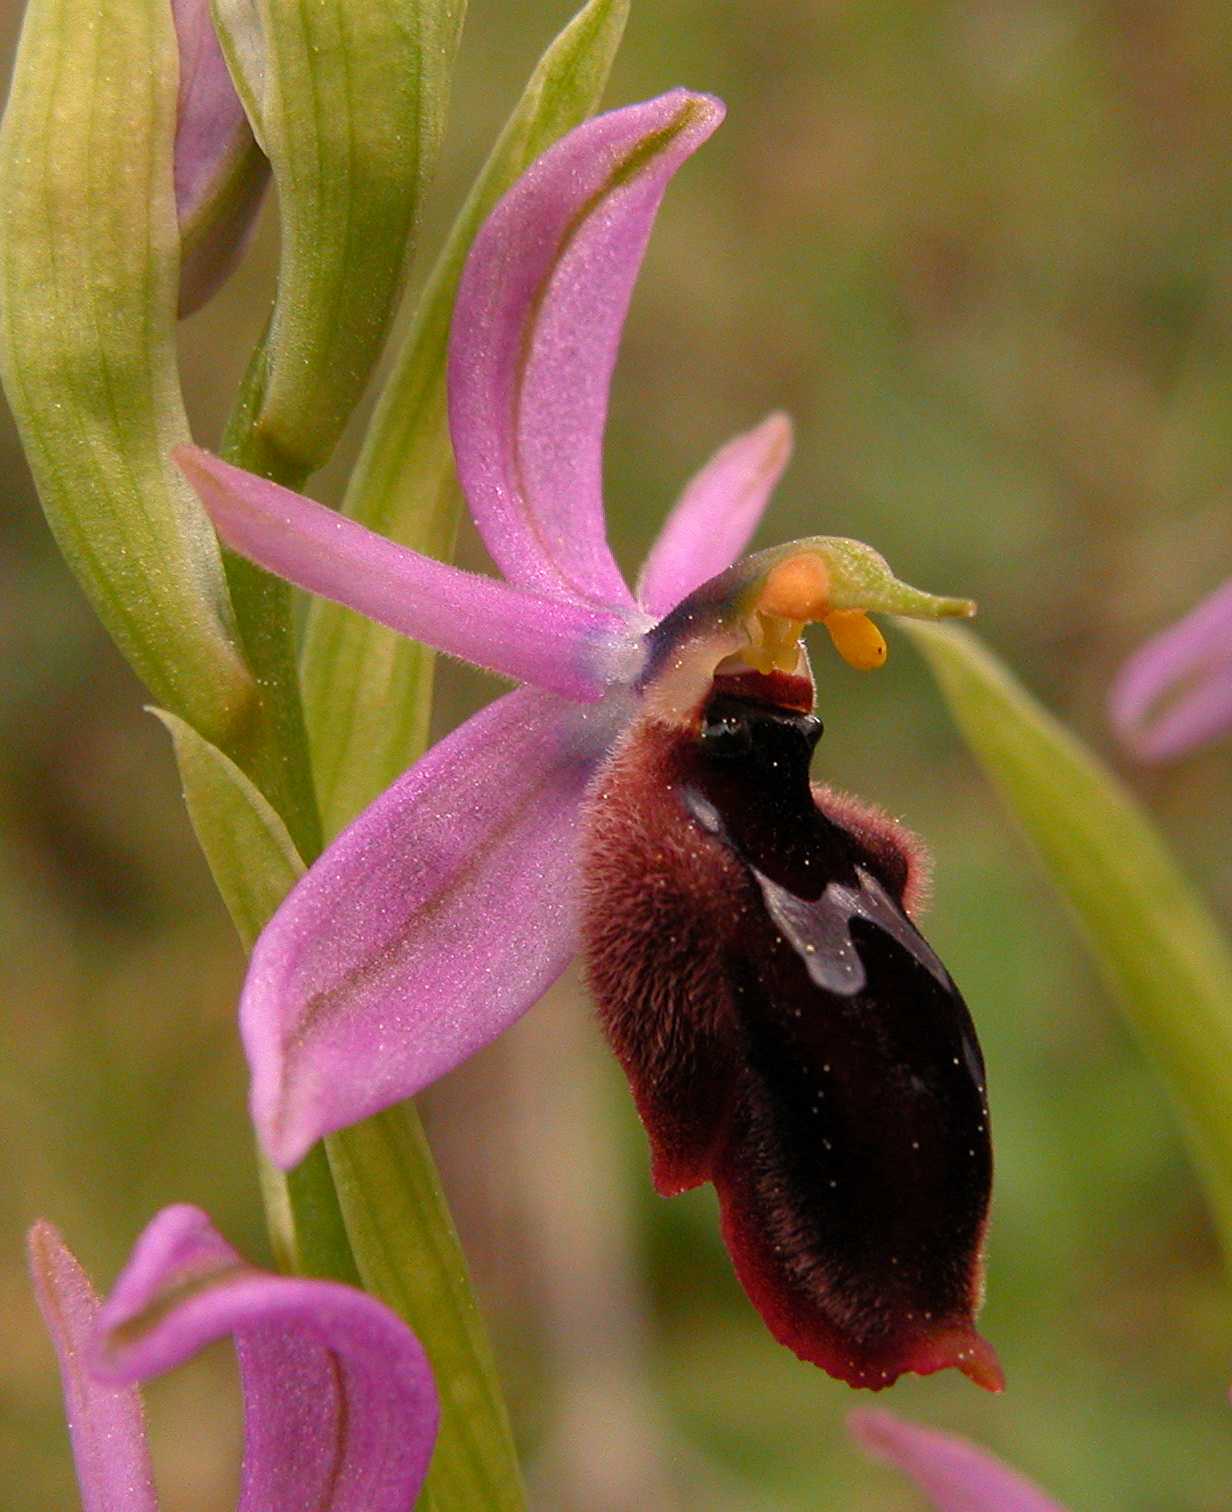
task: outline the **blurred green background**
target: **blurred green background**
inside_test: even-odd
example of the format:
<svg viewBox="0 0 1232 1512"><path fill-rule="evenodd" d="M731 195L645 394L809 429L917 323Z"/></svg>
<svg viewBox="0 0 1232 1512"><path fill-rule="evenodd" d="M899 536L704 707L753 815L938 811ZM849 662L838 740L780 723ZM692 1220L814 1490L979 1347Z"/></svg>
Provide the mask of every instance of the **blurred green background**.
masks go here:
<svg viewBox="0 0 1232 1512"><path fill-rule="evenodd" d="M638 0L607 100L621 104L684 83L725 97L729 121L671 188L633 307L614 392L608 451L609 521L621 561L632 569L681 483L724 438L780 406L795 417L798 450L760 541L822 531L869 539L911 582L980 599L982 632L1046 701L1115 762L1102 713L1110 676L1129 648L1232 572L1232 53L1220 0L844 4L813 0ZM1206 1217L1160 1086L1093 976L1063 912L962 748L921 665L900 637L883 674L863 679L820 648L821 775L882 803L925 835L937 858L930 937L964 989L984 1039L998 1160L984 1330L1001 1351L1010 1390L993 1400L956 1375L904 1381L877 1404L974 1436L1012 1459L1074 1508L1110 1512L1232 1508L1232 1309ZM243 961L185 823L166 738L55 554L8 422L0 435L7 500L0 522L0 992L4 1007L0 1280L0 1501L17 1512L76 1504L54 1366L25 1282L20 1233L36 1215L51 1217L104 1288L145 1220L168 1201L200 1202L248 1254L265 1256L232 1010ZM495 1332L538 1508L908 1509L919 1498L850 1448L841 1425L857 1397L774 1344L730 1277L709 1190L663 1204L650 1193L641 1130L575 980L429 1098L428 1119ZM472 0L428 240L434 245L539 52L574 8L565 0ZM149 1391L164 1505L182 1512L233 1505L240 1425L228 1349L222 1347ZM268 205L253 254L215 302L181 328L185 382L199 440L211 445L270 299L275 230ZM1232 922L1232 766L1226 746L1162 771L1126 771L1222 917ZM492 685L452 667L441 678L442 729L490 695ZM336 499L359 428L316 488ZM11 54L21 7L3 4L0 39Z"/></svg>

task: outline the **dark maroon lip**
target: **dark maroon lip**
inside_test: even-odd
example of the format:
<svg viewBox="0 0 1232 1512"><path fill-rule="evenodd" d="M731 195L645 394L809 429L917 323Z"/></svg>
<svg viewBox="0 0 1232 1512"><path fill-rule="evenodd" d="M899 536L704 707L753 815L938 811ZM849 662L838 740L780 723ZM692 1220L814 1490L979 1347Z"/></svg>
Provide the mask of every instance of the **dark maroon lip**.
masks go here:
<svg viewBox="0 0 1232 1512"><path fill-rule="evenodd" d="M922 864L917 842L883 813L811 785L809 763L823 727L804 702L800 677L744 671L720 679L688 728L646 721L634 728L604 769L587 822L585 950L600 1017L629 1080L652 1147L654 1185L666 1196L709 1180L718 1192L725 1240L738 1276L775 1338L852 1386L881 1388L902 1374L956 1367L989 1390L1001 1389L995 1354L975 1330L992 1165L983 1062L963 996L908 914Z"/></svg>

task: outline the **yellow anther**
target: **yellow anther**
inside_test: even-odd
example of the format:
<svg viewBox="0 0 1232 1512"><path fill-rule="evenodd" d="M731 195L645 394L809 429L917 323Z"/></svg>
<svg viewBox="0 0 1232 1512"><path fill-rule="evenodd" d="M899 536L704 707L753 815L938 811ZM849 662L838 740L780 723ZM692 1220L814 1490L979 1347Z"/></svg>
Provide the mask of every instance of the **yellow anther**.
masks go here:
<svg viewBox="0 0 1232 1512"><path fill-rule="evenodd" d="M756 606L764 614L795 622L812 622L824 617L827 611L830 582L828 569L819 556L812 553L802 553L777 563L767 575Z"/></svg>
<svg viewBox="0 0 1232 1512"><path fill-rule="evenodd" d="M835 610L824 616L823 622L839 655L850 665L858 670L872 670L883 665L887 656L887 646L881 632L862 610Z"/></svg>

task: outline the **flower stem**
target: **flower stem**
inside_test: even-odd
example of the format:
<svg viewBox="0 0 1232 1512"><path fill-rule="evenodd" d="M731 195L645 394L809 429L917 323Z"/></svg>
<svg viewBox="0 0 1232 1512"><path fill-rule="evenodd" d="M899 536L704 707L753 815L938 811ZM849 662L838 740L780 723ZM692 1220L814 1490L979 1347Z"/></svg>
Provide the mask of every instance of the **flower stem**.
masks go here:
<svg viewBox="0 0 1232 1512"><path fill-rule="evenodd" d="M300 855L310 864L322 848L322 832L313 779L298 674L290 585L227 551L225 569L240 639L262 695L246 749L240 760L282 818ZM268 445L254 422L265 371L264 341L255 351L224 432L222 453L226 460L292 489L303 486L305 470Z"/></svg>
<svg viewBox="0 0 1232 1512"><path fill-rule="evenodd" d="M441 1403L441 1429L425 1489L442 1509L484 1508L486 1512L520 1512L525 1503L510 1426L484 1324L471 1288L467 1267L419 1117L408 1102L331 1136L325 1142L346 1228L365 1288L399 1313L418 1334L430 1358Z"/></svg>
<svg viewBox="0 0 1232 1512"><path fill-rule="evenodd" d="M225 566L239 637L262 694L244 765L283 821L298 853L308 865L320 852L323 843L300 692L290 586L243 559L227 552ZM272 1248L279 1267L287 1272L359 1283L324 1147L318 1144L294 1170L284 1175L259 1154L259 1176ZM254 422L265 373L265 342L255 351L225 430L222 451L226 459L290 488L303 485L304 470L267 445Z"/></svg>
<svg viewBox="0 0 1232 1512"><path fill-rule="evenodd" d="M284 1273L362 1284L348 1239L324 1146L318 1143L294 1170L284 1174L258 1148L258 1171L272 1249L277 1266Z"/></svg>

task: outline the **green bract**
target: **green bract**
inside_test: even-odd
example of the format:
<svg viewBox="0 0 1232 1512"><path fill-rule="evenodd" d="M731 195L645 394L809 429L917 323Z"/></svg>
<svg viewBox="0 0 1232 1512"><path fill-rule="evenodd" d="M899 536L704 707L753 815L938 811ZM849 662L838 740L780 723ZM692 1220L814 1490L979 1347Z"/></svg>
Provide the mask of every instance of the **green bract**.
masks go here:
<svg viewBox="0 0 1232 1512"><path fill-rule="evenodd" d="M190 822L245 951L250 948L284 896L306 870L280 818L254 784L224 753L209 743L183 721L163 710L153 709L172 737Z"/></svg>
<svg viewBox="0 0 1232 1512"><path fill-rule="evenodd" d="M446 416L445 357L455 293L470 242L495 201L548 146L586 118L598 105L628 14L629 0L590 0L545 52L475 183L436 262L380 400L343 505L344 511L372 528L431 556L448 559L452 554L460 503ZM312 600L301 668L319 798L327 832L336 833L420 754L426 745L435 653L331 602Z"/></svg>
<svg viewBox="0 0 1232 1512"><path fill-rule="evenodd" d="M968 743L1041 853L1053 881L1074 910L1104 976L1169 1085L1206 1184L1228 1259L1232 1263L1232 1095L1227 1072L1232 1063L1232 952L1199 897L1176 864L1146 815L1107 769L1023 689L970 632L952 627L904 625L929 663Z"/></svg>
<svg viewBox="0 0 1232 1512"><path fill-rule="evenodd" d="M236 645L217 543L191 491L169 459L170 449L189 438L174 360L180 246L172 178L178 62L170 8L165 0L31 0L0 140L0 352L4 381L44 508L62 550L107 628L156 698L224 747L242 745L257 690Z"/></svg>
<svg viewBox="0 0 1232 1512"><path fill-rule="evenodd" d="M282 244L277 296L254 384L249 421L259 450L269 454L271 474L286 480L313 472L328 458L371 373L392 319L413 241L424 188L432 172L445 117L450 77L464 10L463 0L321 0L309 6L279 0L215 0L215 14L223 44L256 135L270 160L278 194Z"/></svg>

